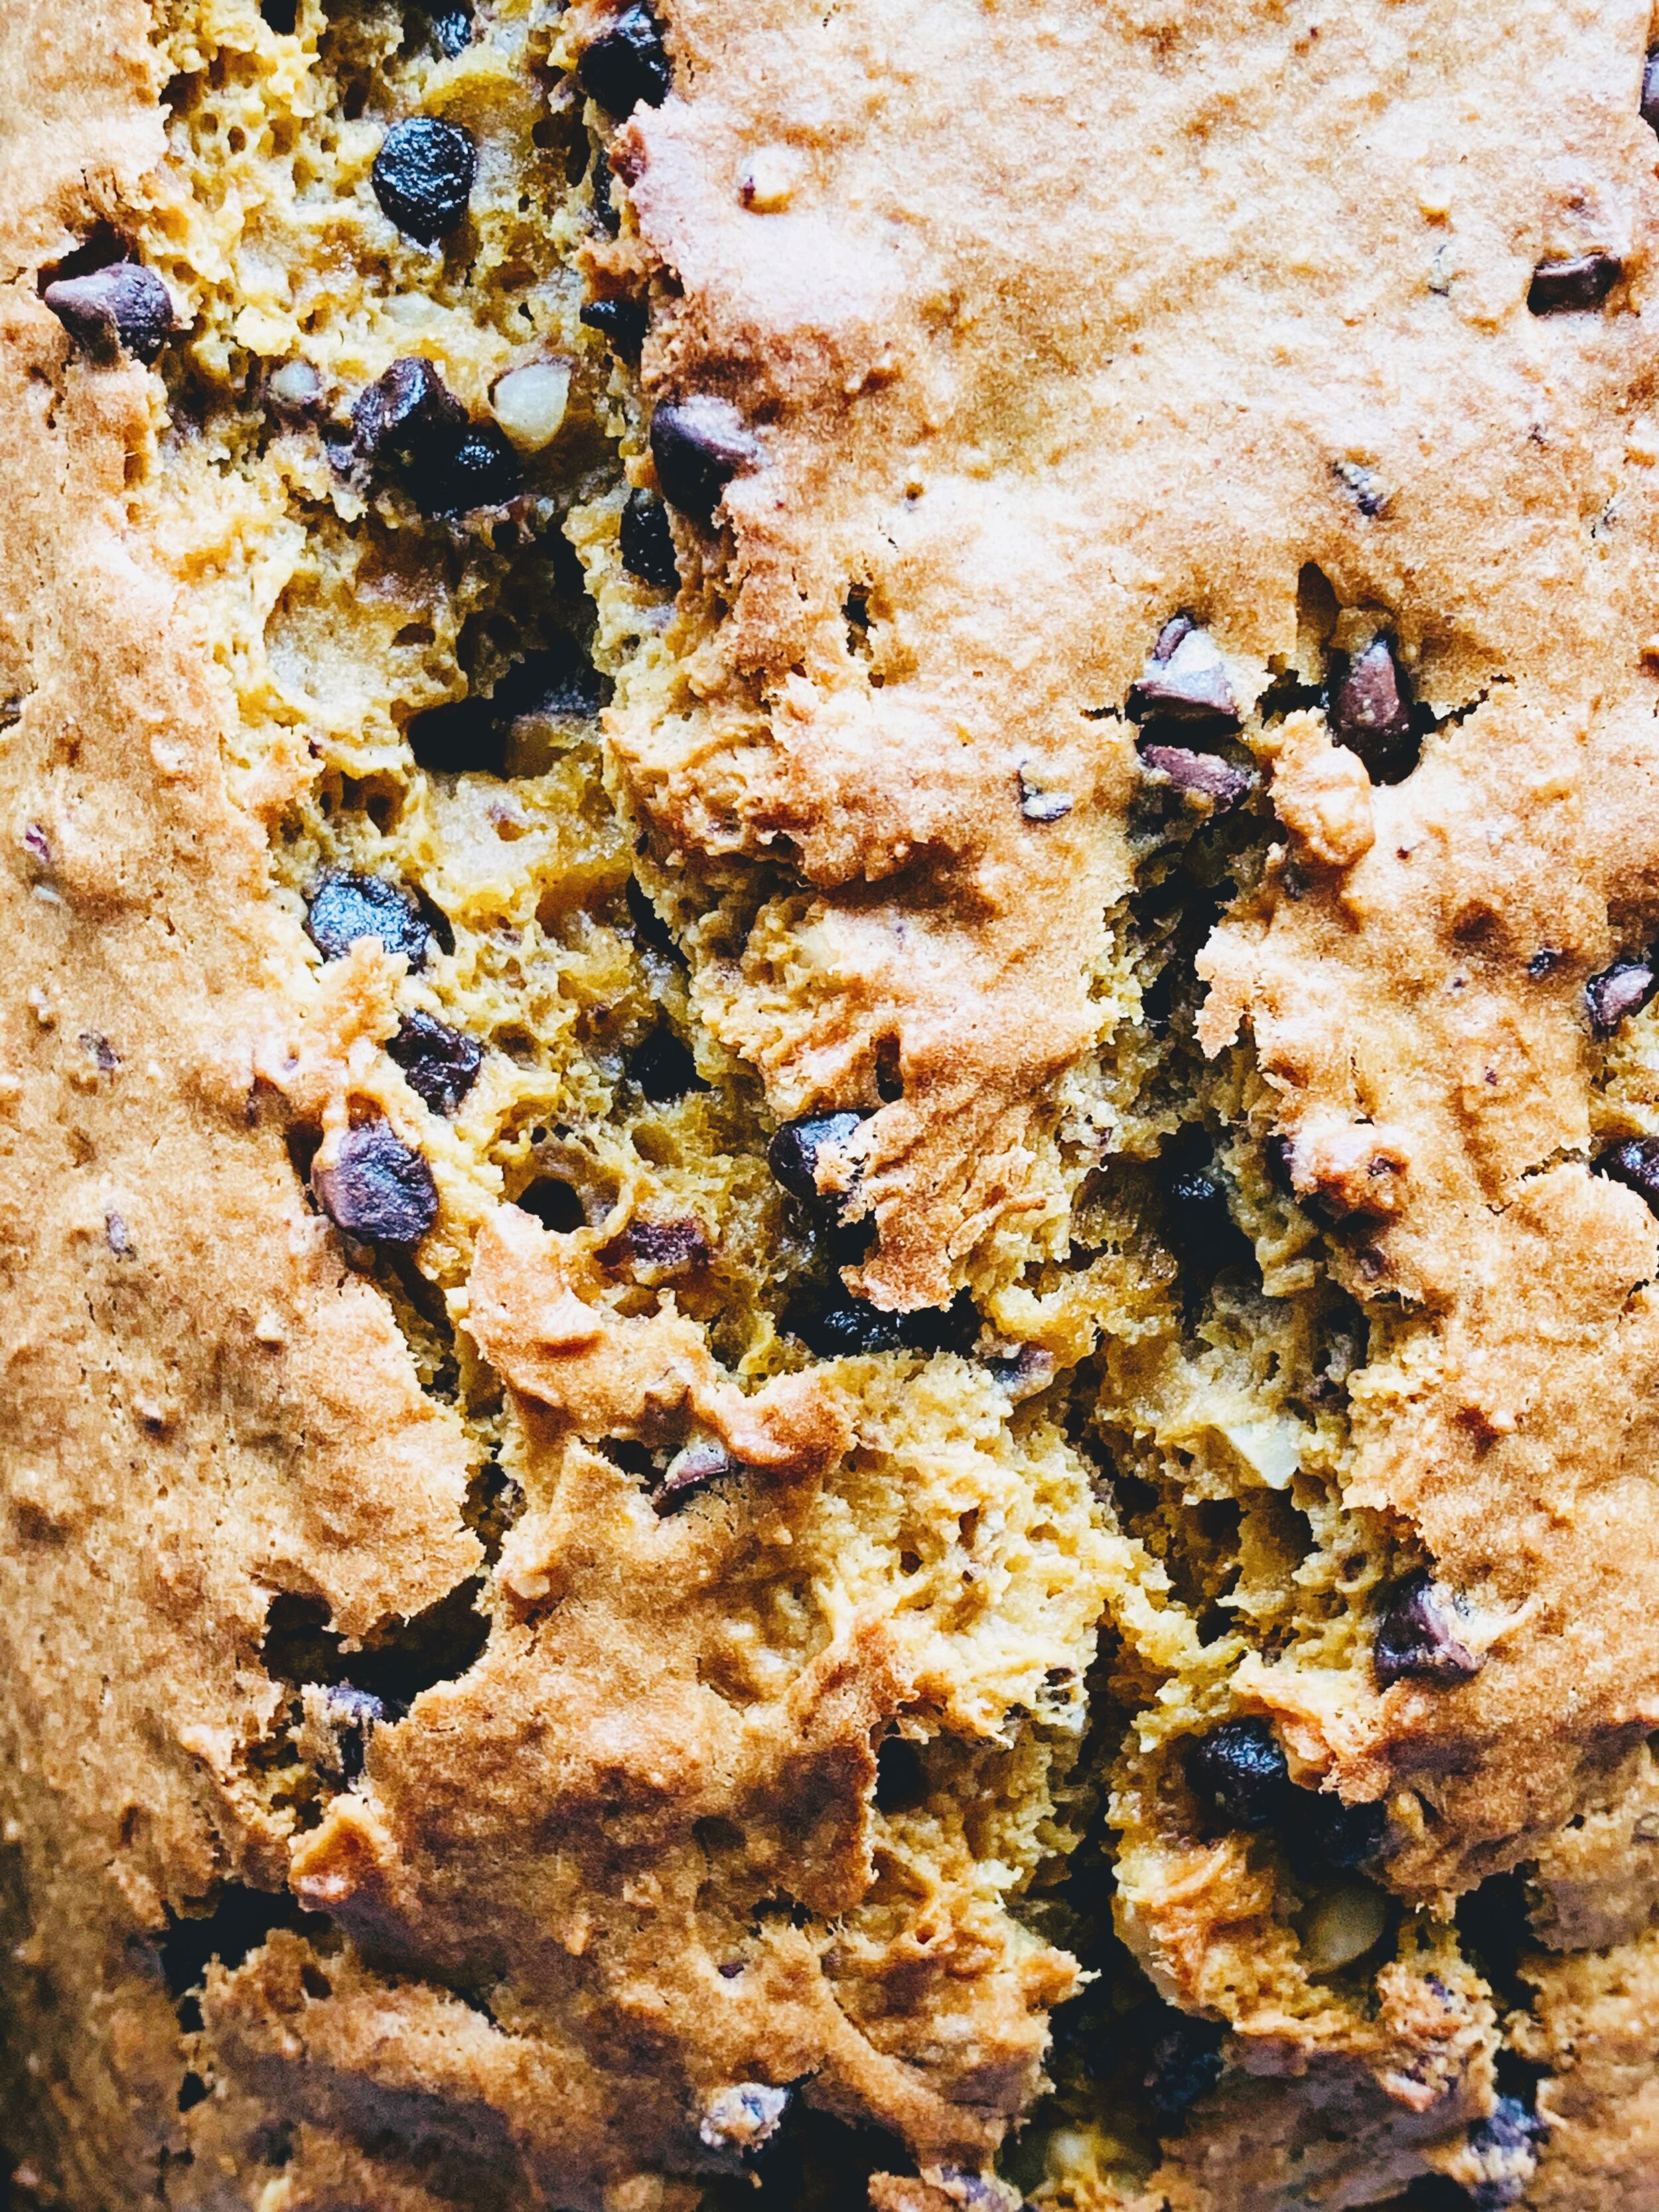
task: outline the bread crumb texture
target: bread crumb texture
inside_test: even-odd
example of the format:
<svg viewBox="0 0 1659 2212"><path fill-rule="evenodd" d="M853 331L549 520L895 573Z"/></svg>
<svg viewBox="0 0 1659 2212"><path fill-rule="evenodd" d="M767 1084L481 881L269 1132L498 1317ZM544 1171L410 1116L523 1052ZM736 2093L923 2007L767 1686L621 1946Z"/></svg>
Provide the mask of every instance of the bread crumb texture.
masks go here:
<svg viewBox="0 0 1659 2212"><path fill-rule="evenodd" d="M1269 2212L1659 2205L1659 358L1653 343L1659 65L1633 0L103 0L0 9L0 2121L12 2204L48 2212Z"/></svg>

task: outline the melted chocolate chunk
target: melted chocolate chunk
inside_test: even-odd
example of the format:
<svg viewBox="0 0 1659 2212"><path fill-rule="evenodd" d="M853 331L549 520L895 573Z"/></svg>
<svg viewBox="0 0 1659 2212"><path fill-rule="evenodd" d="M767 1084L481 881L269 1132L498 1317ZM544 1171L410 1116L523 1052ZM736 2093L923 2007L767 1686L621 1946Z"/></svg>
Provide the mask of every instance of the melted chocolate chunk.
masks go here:
<svg viewBox="0 0 1659 2212"><path fill-rule="evenodd" d="M423 1156L404 1143L384 1119L375 1118L349 1130L342 1139L334 1167L313 1170L312 1182L318 1198L331 1219L346 1234L365 1242L405 1247L416 1243L437 1218L437 1195L431 1170Z"/></svg>
<svg viewBox="0 0 1659 2212"><path fill-rule="evenodd" d="M453 518L481 508L503 507L523 489L523 469L511 442L497 424L489 422L470 423L433 471L408 485L423 514L436 518Z"/></svg>
<svg viewBox="0 0 1659 2212"><path fill-rule="evenodd" d="M472 1086L482 1065L483 1052L477 1041L424 1012L416 1009L403 1017L397 1032L386 1044L387 1054L402 1070L409 1085L434 1112L449 1116Z"/></svg>
<svg viewBox="0 0 1659 2212"><path fill-rule="evenodd" d="M147 364L155 362L165 340L176 326L172 299L161 278L142 264L124 261L48 283L42 296L46 306L88 356L106 365L115 362L124 352Z"/></svg>
<svg viewBox="0 0 1659 2212"><path fill-rule="evenodd" d="M1160 743L1150 743L1140 747L1139 757L1144 769L1152 778L1169 786L1185 798L1197 802L1207 811L1224 813L1238 805L1253 790L1255 780L1250 772L1216 755Z"/></svg>
<svg viewBox="0 0 1659 2212"><path fill-rule="evenodd" d="M1387 1595L1377 1628L1373 1653L1373 1672L1379 1689L1406 1679L1449 1685L1467 1681L1480 1671L1482 1661L1460 1639L1455 1605L1426 1570L1418 1569L1405 1576Z"/></svg>
<svg viewBox="0 0 1659 2212"><path fill-rule="evenodd" d="M712 1255L708 1237L702 1222L690 1218L665 1223L641 1220L631 1223L617 1241L620 1254L643 1272L665 1274L682 1273L705 1266Z"/></svg>
<svg viewBox="0 0 1659 2212"><path fill-rule="evenodd" d="M708 1091L708 1085L697 1073L692 1052L670 1029L661 1027L649 1035L633 1054L629 1063L629 1073L647 1099L654 1103L667 1103L695 1091Z"/></svg>
<svg viewBox="0 0 1659 2212"><path fill-rule="evenodd" d="M1358 754L1376 782L1401 781L1416 763L1411 710L1391 644L1380 636L1350 660L1339 660L1328 699L1328 716L1334 739Z"/></svg>
<svg viewBox="0 0 1659 2212"><path fill-rule="evenodd" d="M1182 720L1212 720L1237 726L1239 719L1238 702L1220 653L1210 635L1185 616L1177 616L1164 625L1139 680L1131 690L1127 708L1132 719L1141 720L1157 716Z"/></svg>
<svg viewBox="0 0 1659 2212"><path fill-rule="evenodd" d="M611 297L589 302L580 309L580 321L600 332L611 349L625 361L638 363L648 325L648 308L643 301Z"/></svg>
<svg viewBox="0 0 1659 2212"><path fill-rule="evenodd" d="M1644 1137L1622 1140L1602 1153L1595 1162L1595 1171L1622 1183L1638 1193L1656 1214L1659 1214L1659 1138Z"/></svg>
<svg viewBox="0 0 1659 2212"><path fill-rule="evenodd" d="M707 526L729 483L738 474L758 465L760 447L732 404L710 395L696 395L683 401L659 405L653 414L650 433L651 448L663 495L684 514Z"/></svg>
<svg viewBox="0 0 1659 2212"><path fill-rule="evenodd" d="M373 189L383 212L406 234L428 246L455 228L465 215L477 171L477 149L471 135L463 128L431 116L404 118L387 131L370 173Z"/></svg>
<svg viewBox="0 0 1659 2212"><path fill-rule="evenodd" d="M408 469L423 469L442 463L465 428L468 417L460 402L447 390L434 364L424 357L407 356L396 359L381 376L360 394L352 410L354 441L358 452L370 462L386 462Z"/></svg>
<svg viewBox="0 0 1659 2212"><path fill-rule="evenodd" d="M641 489L630 490L620 524L620 554L623 568L640 580L664 592L677 590L679 581L675 550L666 508L662 500Z"/></svg>
<svg viewBox="0 0 1659 2212"><path fill-rule="evenodd" d="M421 969L428 956L433 932L414 900L401 887L379 878L344 873L325 878L310 899L307 931L326 961L342 957L360 938L378 938L389 953L404 955L412 971Z"/></svg>
<svg viewBox="0 0 1659 2212"><path fill-rule="evenodd" d="M672 75L660 25L647 7L637 3L623 9L606 31L587 45L577 65L576 76L583 90L615 117L625 117L639 104L659 107L671 88Z"/></svg>
<svg viewBox="0 0 1659 2212"><path fill-rule="evenodd" d="M1647 55L1644 69L1639 111L1643 120L1659 133L1659 49Z"/></svg>
<svg viewBox="0 0 1659 2212"><path fill-rule="evenodd" d="M1143 2080L1149 2110L1158 2132L1166 2135L1178 2130L1198 2100L1219 2081L1224 2069L1221 2046L1226 2031L1223 2026L1167 2008L1146 2024L1148 2031L1143 2044L1148 2057Z"/></svg>
<svg viewBox="0 0 1659 2212"><path fill-rule="evenodd" d="M1565 259L1542 262L1535 268L1528 295L1528 307L1534 315L1595 309L1601 305L1622 274L1622 264L1617 257L1598 251Z"/></svg>
<svg viewBox="0 0 1659 2212"><path fill-rule="evenodd" d="M852 1111L836 1111L802 1118L780 1126L768 1146L768 1164L775 1181L790 1195L813 1208L836 1210L837 1194L820 1193L814 1177L819 1151L827 1145L842 1145L858 1129L863 1116Z"/></svg>
<svg viewBox="0 0 1659 2212"><path fill-rule="evenodd" d="M1290 1785L1285 1756L1270 1724L1264 1718L1247 1717L1223 1722L1190 1746L1185 1764L1188 1783L1204 1810L1225 1829L1260 1830L1282 1814Z"/></svg>
<svg viewBox="0 0 1659 2212"><path fill-rule="evenodd" d="M1610 1036L1623 1020L1648 1005L1659 982L1655 969L1645 959L1621 959L1587 981L1583 997L1592 1031L1600 1037Z"/></svg>

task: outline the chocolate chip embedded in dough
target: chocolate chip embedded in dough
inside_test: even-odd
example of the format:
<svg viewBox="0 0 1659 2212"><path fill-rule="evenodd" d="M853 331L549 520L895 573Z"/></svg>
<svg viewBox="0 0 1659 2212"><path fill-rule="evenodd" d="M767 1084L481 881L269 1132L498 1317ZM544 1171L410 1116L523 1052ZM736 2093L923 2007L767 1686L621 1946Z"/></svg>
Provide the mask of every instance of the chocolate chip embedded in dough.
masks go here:
<svg viewBox="0 0 1659 2212"><path fill-rule="evenodd" d="M434 1112L449 1116L471 1089L479 1072L483 1054L478 1042L422 1011L417 1009L402 1017L397 1031L385 1048L413 1090Z"/></svg>
<svg viewBox="0 0 1659 2212"><path fill-rule="evenodd" d="M702 1222L693 1218L665 1222L637 1220L630 1224L617 1240L618 1253L642 1271L666 1275L683 1273L705 1266L711 1256L710 1241Z"/></svg>
<svg viewBox="0 0 1659 2212"><path fill-rule="evenodd" d="M1393 781L1413 763L1411 757L1412 723L1410 708L1390 642L1380 636L1350 660L1339 663L1336 679L1328 696L1328 716L1334 740L1358 755L1376 780Z"/></svg>
<svg viewBox="0 0 1659 2212"><path fill-rule="evenodd" d="M447 457L467 424L466 411L458 398L448 391L434 363L422 356L404 356L393 361L383 374L360 394L352 409L354 441L358 452L371 463L389 460L410 468L429 468Z"/></svg>
<svg viewBox="0 0 1659 2212"><path fill-rule="evenodd" d="M587 45L577 64L576 77L583 90L615 117L625 117L639 104L659 107L672 87L672 75L661 27L647 6L635 4L623 9L607 29Z"/></svg>
<svg viewBox="0 0 1659 2212"><path fill-rule="evenodd" d="M1130 691L1127 711L1133 720L1145 720L1156 716L1182 720L1221 720L1237 725L1239 719L1238 701L1220 653L1208 633L1182 615L1165 624L1139 681Z"/></svg>
<svg viewBox="0 0 1659 2212"><path fill-rule="evenodd" d="M471 422L428 476L413 477L407 485L423 514L436 518L453 518L483 508L502 507L523 490L524 469L510 441L495 422Z"/></svg>
<svg viewBox="0 0 1659 2212"><path fill-rule="evenodd" d="M368 1243L407 1247L416 1243L435 1220L438 1210L436 1191L430 1168L422 1154L402 1142L386 1120L377 1117L349 1130L341 1140L333 1167L313 1169L312 1181L317 1197L331 1219L347 1235Z"/></svg>
<svg viewBox="0 0 1659 2212"><path fill-rule="evenodd" d="M579 310L581 323L599 331L611 349L626 362L638 362L648 326L648 310L645 302L635 299L612 298L589 301Z"/></svg>
<svg viewBox="0 0 1659 2212"><path fill-rule="evenodd" d="M1185 1764L1189 1785L1204 1809L1224 1827L1258 1830L1269 1825L1283 1812L1290 1784L1286 1758L1270 1724L1262 1718L1246 1717L1223 1722L1190 1746Z"/></svg>
<svg viewBox="0 0 1659 2212"><path fill-rule="evenodd" d="M377 200L388 218L406 234L428 246L454 228L465 216L477 173L477 146L469 131L436 118L418 115L399 120L386 134L372 167L371 180Z"/></svg>
<svg viewBox="0 0 1659 2212"><path fill-rule="evenodd" d="M712 395L702 394L659 406L653 416L649 440L660 488L667 500L693 520L708 526L726 488L736 476L757 465L762 457L760 446L732 404Z"/></svg>
<svg viewBox="0 0 1659 2212"><path fill-rule="evenodd" d="M808 1295L793 1302L785 1316L784 1328L800 1338L815 1356L823 1359L884 1353L905 1350L904 1317L842 1293L820 1299Z"/></svg>
<svg viewBox="0 0 1659 2212"><path fill-rule="evenodd" d="M842 1146L856 1132L863 1117L855 1112L843 1110L803 1117L779 1127L769 1146L767 1158L772 1176L787 1194L805 1204L817 1207L836 1204L836 1194L820 1193L815 1178L818 1153L827 1146Z"/></svg>
<svg viewBox="0 0 1659 2212"><path fill-rule="evenodd" d="M306 927L325 961L341 957L362 938L377 938L389 953L404 955L411 969L420 969L427 958L433 932L411 896L400 887L380 878L342 873L325 878L311 897Z"/></svg>
<svg viewBox="0 0 1659 2212"><path fill-rule="evenodd" d="M1644 68L1639 112L1643 120L1659 133L1659 50L1648 53Z"/></svg>
<svg viewBox="0 0 1659 2212"><path fill-rule="evenodd" d="M1226 2032L1223 2025L1170 2009L1164 2012L1144 2045L1148 2061L1142 2079L1152 2121L1162 2135L1178 2130L1198 2100L1219 2081L1224 2068L1220 2049Z"/></svg>
<svg viewBox="0 0 1659 2212"><path fill-rule="evenodd" d="M623 566L629 574L659 590L677 591L679 580L675 550L667 511L663 501L637 488L630 491L621 518L619 550Z"/></svg>
<svg viewBox="0 0 1659 2212"><path fill-rule="evenodd" d="M44 302L80 347L94 359L106 365L116 362L123 352L147 364L155 362L167 337L177 327L171 295L159 276L137 263L112 263L82 276L59 279L47 285L42 295Z"/></svg>
<svg viewBox="0 0 1659 2212"><path fill-rule="evenodd" d="M1188 748L1154 743L1140 747L1139 758L1151 780L1164 784L1212 812L1225 812L1239 804L1254 789L1255 780L1250 772L1214 754L1200 752Z"/></svg>
<svg viewBox="0 0 1659 2212"><path fill-rule="evenodd" d="M1379 1689L1408 1679L1451 1686L1470 1680L1480 1671L1482 1662L1460 1638L1455 1603L1425 1569L1418 1569L1399 1580L1385 1599L1373 1649L1373 1672Z"/></svg>
<svg viewBox="0 0 1659 2212"><path fill-rule="evenodd" d="M1356 1871L1380 1856L1387 1839L1388 1823L1385 1806L1379 1802L1348 1805L1333 1792L1299 1791L1293 1816L1285 1825L1293 1858L1299 1856L1315 1869ZM1299 1854L1294 1847L1299 1840L1303 1846Z"/></svg>
<svg viewBox="0 0 1659 2212"><path fill-rule="evenodd" d="M1595 1163L1595 1171L1632 1188L1642 1197L1656 1214L1659 1214L1659 1137L1643 1137L1624 1139L1603 1152Z"/></svg>
<svg viewBox="0 0 1659 2212"><path fill-rule="evenodd" d="M1599 1037L1610 1036L1623 1020L1646 1006L1659 985L1659 975L1647 960L1629 958L1618 961L1587 981L1584 994L1586 1009L1592 1031Z"/></svg>
<svg viewBox="0 0 1659 2212"><path fill-rule="evenodd" d="M1622 264L1617 257L1598 251L1571 258L1542 262L1535 268L1528 295L1528 307L1535 315L1595 309L1601 305L1622 274Z"/></svg>

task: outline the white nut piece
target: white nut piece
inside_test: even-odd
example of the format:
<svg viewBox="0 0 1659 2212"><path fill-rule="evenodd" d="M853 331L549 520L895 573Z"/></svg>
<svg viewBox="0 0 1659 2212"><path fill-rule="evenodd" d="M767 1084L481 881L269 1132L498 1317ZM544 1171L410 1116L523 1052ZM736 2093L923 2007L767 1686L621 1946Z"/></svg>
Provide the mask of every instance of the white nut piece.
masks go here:
<svg viewBox="0 0 1659 2212"><path fill-rule="evenodd" d="M1354 1881L1331 1890L1315 1907L1308 1921L1302 1947L1304 1960L1311 1972L1331 1972L1352 1963L1372 1949L1382 1938L1387 1926L1387 1903L1382 1893L1371 1884Z"/></svg>
<svg viewBox="0 0 1659 2212"><path fill-rule="evenodd" d="M738 196L741 204L750 211L762 214L784 211L792 200L799 180L800 167L799 157L787 147L769 147L759 149L745 161L738 173Z"/></svg>
<svg viewBox="0 0 1659 2212"><path fill-rule="evenodd" d="M538 452L550 443L563 424L568 401L570 363L558 359L531 362L501 375L492 390L491 404L495 419L514 445L521 451Z"/></svg>
<svg viewBox="0 0 1659 2212"><path fill-rule="evenodd" d="M711 2096L699 2120L699 2135L703 2143L711 2149L747 2153L765 2142L775 2130L791 2099L789 2088L745 2081L718 2090Z"/></svg>

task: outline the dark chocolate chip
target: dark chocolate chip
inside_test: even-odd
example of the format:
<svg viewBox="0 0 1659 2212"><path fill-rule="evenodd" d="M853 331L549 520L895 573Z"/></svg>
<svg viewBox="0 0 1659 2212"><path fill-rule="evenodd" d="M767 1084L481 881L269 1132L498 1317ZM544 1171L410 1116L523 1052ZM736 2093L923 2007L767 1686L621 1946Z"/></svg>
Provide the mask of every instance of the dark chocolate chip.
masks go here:
<svg viewBox="0 0 1659 2212"><path fill-rule="evenodd" d="M653 416L649 441L663 495L689 517L707 526L728 483L739 473L757 466L761 458L759 445L730 402L706 394L659 406Z"/></svg>
<svg viewBox="0 0 1659 2212"><path fill-rule="evenodd" d="M472 696L424 710L410 718L404 732L416 763L431 774L486 774L501 776L505 771L507 731L489 699Z"/></svg>
<svg viewBox="0 0 1659 2212"><path fill-rule="evenodd" d="M634 1052L629 1062L629 1073L647 1099L654 1103L669 1103L690 1092L708 1090L708 1084L698 1074L692 1053L671 1029L660 1028L651 1033Z"/></svg>
<svg viewBox="0 0 1659 2212"><path fill-rule="evenodd" d="M793 1302L785 1316L784 1327L802 1340L817 1358L823 1358L894 1352L905 1348L903 1317L842 1293L823 1300L806 1297Z"/></svg>
<svg viewBox="0 0 1659 2212"><path fill-rule="evenodd" d="M441 6L434 9L430 18L433 37L441 52L447 58L456 58L471 44L474 34L474 22L471 9L465 6Z"/></svg>
<svg viewBox="0 0 1659 2212"><path fill-rule="evenodd" d="M1621 959L1586 981L1584 995L1587 1012L1592 1031L1600 1037L1610 1036L1624 1019L1647 1006L1659 983L1654 967L1646 959Z"/></svg>
<svg viewBox="0 0 1659 2212"><path fill-rule="evenodd" d="M653 949L671 957L679 958L678 949L671 933L652 901L635 878L630 876L625 889L625 900L630 921L638 937Z"/></svg>
<svg viewBox="0 0 1659 2212"><path fill-rule="evenodd" d="M110 264L84 275L61 278L46 286L43 301L80 347L96 361L110 365L125 352L147 364L154 362L176 324L171 296L159 276L137 263L125 261Z"/></svg>
<svg viewBox="0 0 1659 2212"><path fill-rule="evenodd" d="M1541 980L1550 975L1561 963L1563 956L1559 951L1546 947L1536 951L1528 959L1526 973L1530 980Z"/></svg>
<svg viewBox="0 0 1659 2212"><path fill-rule="evenodd" d="M1659 1214L1659 1138L1645 1137L1624 1139L1603 1152L1595 1162L1595 1171L1636 1190L1656 1214Z"/></svg>
<svg viewBox="0 0 1659 2212"><path fill-rule="evenodd" d="M1373 1670L1379 1689L1406 1679L1449 1685L1467 1681L1480 1670L1481 1660L1460 1639L1455 1604L1426 1570L1418 1568L1395 1583L1384 1600L1373 1650Z"/></svg>
<svg viewBox="0 0 1659 2212"><path fill-rule="evenodd" d="M1639 112L1643 120L1659 133L1659 49L1647 55L1644 68Z"/></svg>
<svg viewBox="0 0 1659 2212"><path fill-rule="evenodd" d="M319 1200L334 1224L348 1235L366 1242L407 1247L416 1243L435 1220L438 1210L436 1191L430 1168L422 1154L404 1143L384 1118L375 1118L349 1129L341 1139L335 1164L331 1169L313 1168L312 1182Z"/></svg>
<svg viewBox="0 0 1659 2212"><path fill-rule="evenodd" d="M590 188L592 213L598 226L608 234L616 235L619 228L619 217L614 204L612 172L602 147L595 152L592 167Z"/></svg>
<svg viewBox="0 0 1659 2212"><path fill-rule="evenodd" d="M1224 2069L1221 2050L1225 2031L1223 2026L1167 2008L1146 2024L1149 2032L1141 2044L1148 2057L1143 2080L1149 2112L1160 2135L1171 2133L1183 2124L1193 2106L1220 2080Z"/></svg>
<svg viewBox="0 0 1659 2212"><path fill-rule="evenodd" d="M653 1508L660 1518L678 1510L695 1495L735 1470L736 1463L721 1443L712 1440L690 1444L673 1455L653 1494Z"/></svg>
<svg viewBox="0 0 1659 2212"><path fill-rule="evenodd" d="M677 590L679 580L674 544L667 510L662 500L642 489L635 489L629 493L622 514L620 528L620 554L623 568L640 580L664 592Z"/></svg>
<svg viewBox="0 0 1659 2212"><path fill-rule="evenodd" d="M1522 2201L1537 2167L1537 2146L1548 2131L1544 2123L1516 2097L1498 2096L1492 2115L1470 2127L1467 2141L1484 2170L1484 2178L1469 2187L1469 2201L1477 2212L1502 2212Z"/></svg>
<svg viewBox="0 0 1659 2212"><path fill-rule="evenodd" d="M849 1110L807 1116L780 1126L768 1146L768 1164L775 1179L788 1194L815 1208L836 1210L836 1195L820 1193L814 1177L818 1154L826 1145L842 1146L858 1129L863 1116Z"/></svg>
<svg viewBox="0 0 1659 2212"><path fill-rule="evenodd" d="M1225 812L1239 804L1252 791L1255 781L1251 773L1217 755L1154 742L1141 747L1139 755L1143 766L1152 777L1170 786L1184 798L1198 801L1207 811Z"/></svg>
<svg viewBox="0 0 1659 2212"><path fill-rule="evenodd" d="M701 1221L690 1218L669 1222L634 1221L617 1240L620 1254L641 1270L666 1274L682 1273L704 1266L712 1255L707 1234Z"/></svg>
<svg viewBox="0 0 1659 2212"><path fill-rule="evenodd" d="M611 349L627 362L638 363L648 325L648 311L646 302L635 299L611 298L590 301L579 310L581 323L599 331Z"/></svg>
<svg viewBox="0 0 1659 2212"><path fill-rule="evenodd" d="M1598 251L1571 258L1540 263L1535 269L1528 291L1527 306L1534 315L1599 308L1622 274L1622 264L1617 257Z"/></svg>
<svg viewBox="0 0 1659 2212"><path fill-rule="evenodd" d="M1138 721L1156 715L1178 720L1220 720L1236 725L1239 719L1238 702L1219 651L1207 632L1180 615L1165 624L1139 679L1129 694L1128 714Z"/></svg>
<svg viewBox="0 0 1659 2212"><path fill-rule="evenodd" d="M472 137L465 129L431 116L404 118L388 131L374 163L371 181L380 208L401 231L423 243L433 244L464 219L477 173L477 149Z"/></svg>
<svg viewBox="0 0 1659 2212"><path fill-rule="evenodd" d="M404 955L412 971L422 968L427 957L434 932L412 897L400 887L380 878L342 873L325 878L311 897L307 924L307 933L326 961L341 957L362 938L377 938L389 953Z"/></svg>
<svg viewBox="0 0 1659 2212"><path fill-rule="evenodd" d="M401 1069L409 1085L434 1113L450 1115L475 1082L482 1064L482 1048L477 1041L419 1009L404 1015L396 1033L386 1043L386 1053Z"/></svg>
<svg viewBox="0 0 1659 2212"><path fill-rule="evenodd" d="M1301 1856L1310 1867L1355 1871L1367 1865L1381 1855L1388 1836L1387 1809L1379 1802L1347 1805L1332 1791L1299 1791L1294 1802L1294 1817L1285 1823L1291 1844L1302 1844Z"/></svg>
<svg viewBox="0 0 1659 2212"><path fill-rule="evenodd" d="M577 65L576 75L582 89L614 116L625 118L639 103L659 107L671 88L672 75L660 25L647 7L637 3L623 9L606 31L587 45Z"/></svg>
<svg viewBox="0 0 1659 2212"><path fill-rule="evenodd" d="M1411 712L1391 644L1379 636L1352 659L1339 660L1328 696L1328 715L1334 738L1358 755L1376 781L1395 782L1415 764Z"/></svg>
<svg viewBox="0 0 1659 2212"><path fill-rule="evenodd" d="M428 469L447 456L467 424L466 410L447 389L434 364L424 357L409 356L397 358L380 378L360 394L351 411L356 449L370 462L388 461L406 468Z"/></svg>
<svg viewBox="0 0 1659 2212"><path fill-rule="evenodd" d="M1261 1829L1282 1814L1290 1780L1285 1756L1270 1724L1264 1718L1245 1717L1223 1722L1190 1746L1186 1760L1187 1779L1205 1812L1225 1828Z"/></svg>
<svg viewBox="0 0 1659 2212"><path fill-rule="evenodd" d="M424 514L451 519L481 508L503 507L523 489L523 468L510 441L497 424L489 422L471 423L430 473L407 485Z"/></svg>

